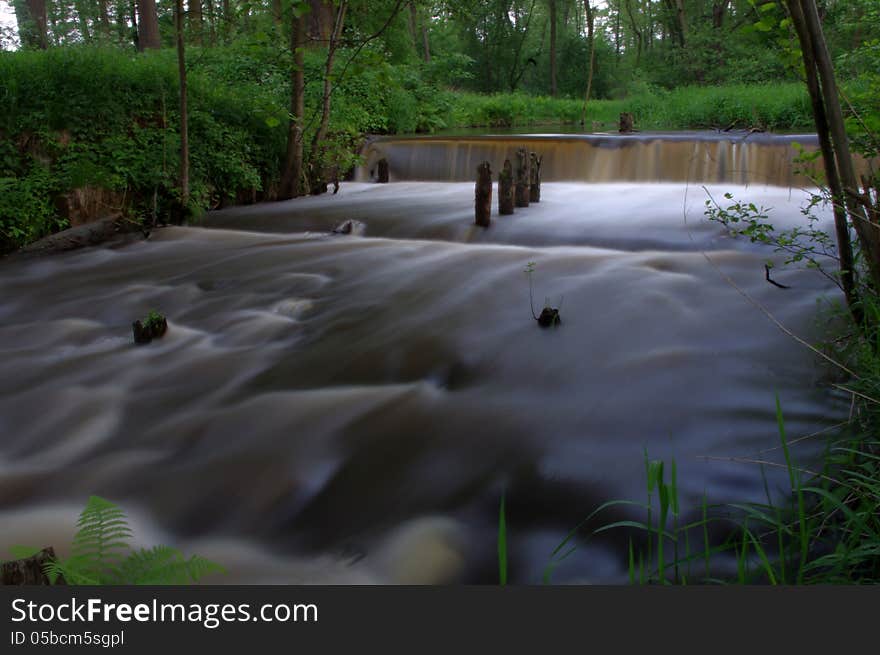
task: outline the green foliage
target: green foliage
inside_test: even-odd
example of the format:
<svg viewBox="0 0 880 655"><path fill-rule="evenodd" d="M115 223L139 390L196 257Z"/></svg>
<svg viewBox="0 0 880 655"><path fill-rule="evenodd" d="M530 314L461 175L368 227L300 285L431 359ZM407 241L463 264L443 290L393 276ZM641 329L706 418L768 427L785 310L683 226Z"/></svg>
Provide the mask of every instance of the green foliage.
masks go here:
<svg viewBox="0 0 880 655"><path fill-rule="evenodd" d="M46 572L53 583L60 575L70 585L178 585L196 582L207 574L223 571L222 567L199 556L186 557L176 549L165 546L158 546L148 549L131 550L129 543L132 534L124 512L112 502L96 496L91 496L77 523L79 529L74 538L69 559L56 560L47 565Z"/></svg>
<svg viewBox="0 0 880 655"><path fill-rule="evenodd" d="M146 330L152 330L152 328L157 327L164 321L166 320L164 316L158 311L153 310L144 318L143 325Z"/></svg>

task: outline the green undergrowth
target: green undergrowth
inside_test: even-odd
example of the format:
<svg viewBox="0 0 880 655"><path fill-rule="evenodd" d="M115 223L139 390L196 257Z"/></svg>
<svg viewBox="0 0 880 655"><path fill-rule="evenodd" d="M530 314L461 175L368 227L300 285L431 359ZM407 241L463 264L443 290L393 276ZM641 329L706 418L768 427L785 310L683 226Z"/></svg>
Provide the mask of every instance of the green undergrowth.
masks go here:
<svg viewBox="0 0 880 655"><path fill-rule="evenodd" d="M765 482L767 500L763 503L742 503L710 504L705 496L697 514L686 519L681 510L676 465L645 457L646 501L612 500L595 509L565 537L552 553L543 575L544 583L552 582L555 570L584 543L595 536L612 531L626 531L628 546L625 554L630 584L769 584L773 585L840 584L876 584L880 579L880 439L863 436L865 425L852 424L848 430L829 441L820 471L805 470L797 461L791 448L781 407L777 398L776 415L782 461L776 464L786 469L791 491L783 501L774 501ZM601 523L602 515L613 508L643 513L644 518ZM755 459L750 465L765 467L769 463ZM724 576L725 565L736 572ZM598 521L599 527L587 530Z"/></svg>

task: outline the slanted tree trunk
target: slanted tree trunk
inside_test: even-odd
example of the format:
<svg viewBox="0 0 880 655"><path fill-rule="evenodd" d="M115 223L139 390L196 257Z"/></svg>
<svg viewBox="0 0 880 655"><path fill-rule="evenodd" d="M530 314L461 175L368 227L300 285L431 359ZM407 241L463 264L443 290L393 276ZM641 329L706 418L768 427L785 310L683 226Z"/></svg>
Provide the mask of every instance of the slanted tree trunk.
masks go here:
<svg viewBox="0 0 880 655"><path fill-rule="evenodd" d="M859 200L858 182L853 164L839 100L835 76L814 0L788 0L787 5L800 42L817 130L823 155L823 162L835 206L835 228L842 275L841 280L849 307L856 321L860 322L862 318L858 303L858 294L853 277L853 257L848 228L842 209L846 210L858 237L875 289L880 289L880 226L871 222Z"/></svg>
<svg viewBox="0 0 880 655"><path fill-rule="evenodd" d="M149 49L159 49L161 45L156 4L156 0L138 0L137 6L138 20L138 50L143 51Z"/></svg>
<svg viewBox="0 0 880 655"><path fill-rule="evenodd" d="M290 112L291 116L288 132L287 149L279 197L286 200L300 195L303 172L303 131L304 109L304 57L303 50L306 38L305 19L300 13L300 7L294 6L292 12L290 47L293 63L291 71L291 95Z"/></svg>
<svg viewBox="0 0 880 655"><path fill-rule="evenodd" d="M180 172L179 185L181 218L185 217L189 202L189 154L188 131L187 84L187 77L185 55L184 24L183 11L183 0L175 0L175 26L178 62L179 84L180 138Z"/></svg>

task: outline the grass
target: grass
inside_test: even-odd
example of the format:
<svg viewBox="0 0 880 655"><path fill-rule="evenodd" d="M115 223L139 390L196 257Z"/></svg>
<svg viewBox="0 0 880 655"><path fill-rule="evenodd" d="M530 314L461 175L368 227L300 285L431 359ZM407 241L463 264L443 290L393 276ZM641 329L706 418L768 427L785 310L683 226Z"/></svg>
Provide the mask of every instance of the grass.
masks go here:
<svg viewBox="0 0 880 655"><path fill-rule="evenodd" d="M581 545L596 535L613 530L628 530L627 566L630 584L769 584L773 585L838 584L875 584L880 582L880 440L843 434L828 444L823 469L815 473L799 467L789 447L782 408L777 397L776 414L780 444L791 489L784 503L774 503L765 479L766 503L735 503L711 506L704 495L697 517L682 523L675 461L668 466L645 455L647 501L613 500L598 507L574 528L553 551L543 576L544 583L550 583L555 569ZM593 524L608 508L626 506L644 511L645 520L624 520L603 524L587 533L586 526ZM735 575L718 575L721 559L735 562Z"/></svg>
<svg viewBox="0 0 880 655"><path fill-rule="evenodd" d="M648 91L620 100L592 100L588 105L586 120L589 127L602 130L616 128L620 113L633 112L637 129L646 130L751 128L755 127L776 131L814 129L808 96L801 83L772 84L731 85L716 87L685 87L670 91ZM531 96L520 93L487 95L460 93L455 96L449 122L451 127L518 127L546 124L580 125L583 107L583 100Z"/></svg>

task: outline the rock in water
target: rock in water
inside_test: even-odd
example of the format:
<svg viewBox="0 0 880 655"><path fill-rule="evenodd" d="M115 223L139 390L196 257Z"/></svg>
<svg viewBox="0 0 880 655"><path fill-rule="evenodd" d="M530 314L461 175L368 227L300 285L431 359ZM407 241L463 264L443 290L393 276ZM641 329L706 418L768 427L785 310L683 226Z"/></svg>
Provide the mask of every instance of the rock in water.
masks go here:
<svg viewBox="0 0 880 655"><path fill-rule="evenodd" d="M366 230L366 225L359 221L350 219L343 222L333 229L333 234L350 235L355 235L359 236L364 234Z"/></svg>

